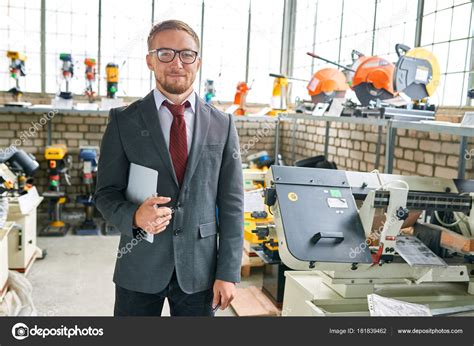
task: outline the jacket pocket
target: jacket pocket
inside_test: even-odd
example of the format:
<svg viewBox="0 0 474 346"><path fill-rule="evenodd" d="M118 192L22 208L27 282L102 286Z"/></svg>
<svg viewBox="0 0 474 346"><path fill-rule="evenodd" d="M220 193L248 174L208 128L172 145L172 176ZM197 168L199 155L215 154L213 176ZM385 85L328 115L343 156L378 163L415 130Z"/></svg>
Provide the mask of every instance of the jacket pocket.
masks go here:
<svg viewBox="0 0 474 346"><path fill-rule="evenodd" d="M201 238L205 238L217 234L217 225L215 221L213 222L199 225L199 229L200 235Z"/></svg>

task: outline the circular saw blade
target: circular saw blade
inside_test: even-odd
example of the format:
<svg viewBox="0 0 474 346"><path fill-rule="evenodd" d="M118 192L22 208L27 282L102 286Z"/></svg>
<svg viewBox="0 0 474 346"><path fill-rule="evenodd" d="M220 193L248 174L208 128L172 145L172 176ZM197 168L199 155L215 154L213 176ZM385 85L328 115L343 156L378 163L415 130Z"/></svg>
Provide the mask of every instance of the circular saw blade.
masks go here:
<svg viewBox="0 0 474 346"><path fill-rule="evenodd" d="M423 48L415 48L410 50L404 55L401 56L396 64L395 70L394 87L399 92L403 92L412 99L417 100L432 96L438 87L440 80L440 70L438 62L435 56L430 52Z"/></svg>
<svg viewBox="0 0 474 346"><path fill-rule="evenodd" d="M382 100L393 98L394 96L389 92L384 89L377 89L370 83L364 82L366 83L361 83L353 88L355 92L358 99L362 106L368 106L370 103L372 101L376 102L377 99Z"/></svg>

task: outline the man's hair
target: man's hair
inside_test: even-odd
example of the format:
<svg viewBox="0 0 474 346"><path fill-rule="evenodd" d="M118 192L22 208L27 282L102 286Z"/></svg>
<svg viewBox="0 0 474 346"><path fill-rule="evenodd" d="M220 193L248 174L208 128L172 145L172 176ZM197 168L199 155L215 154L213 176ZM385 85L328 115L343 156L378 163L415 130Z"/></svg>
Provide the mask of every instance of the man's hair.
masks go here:
<svg viewBox="0 0 474 346"><path fill-rule="evenodd" d="M149 51L151 48L152 41L156 34L163 31L170 30L180 30L185 32L189 34L194 40L197 46L198 52L200 49L200 43L199 38L195 31L186 23L178 20L168 20L157 23L153 26L150 31L147 41Z"/></svg>

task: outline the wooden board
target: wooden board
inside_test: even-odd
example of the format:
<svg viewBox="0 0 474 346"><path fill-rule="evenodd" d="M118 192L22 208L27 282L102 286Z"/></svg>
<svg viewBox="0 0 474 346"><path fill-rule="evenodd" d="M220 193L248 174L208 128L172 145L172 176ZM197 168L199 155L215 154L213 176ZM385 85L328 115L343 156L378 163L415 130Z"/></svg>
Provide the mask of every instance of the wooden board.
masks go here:
<svg viewBox="0 0 474 346"><path fill-rule="evenodd" d="M237 288L237 292L235 297L231 303L232 307L238 316L278 316L281 312L262 291L258 288L254 286L252 286L245 288Z"/></svg>
<svg viewBox="0 0 474 346"><path fill-rule="evenodd" d="M242 277L246 277L250 276L250 274L251 268L256 267L261 267L265 264L264 263L259 257L250 257L243 251L241 267L241 275Z"/></svg>

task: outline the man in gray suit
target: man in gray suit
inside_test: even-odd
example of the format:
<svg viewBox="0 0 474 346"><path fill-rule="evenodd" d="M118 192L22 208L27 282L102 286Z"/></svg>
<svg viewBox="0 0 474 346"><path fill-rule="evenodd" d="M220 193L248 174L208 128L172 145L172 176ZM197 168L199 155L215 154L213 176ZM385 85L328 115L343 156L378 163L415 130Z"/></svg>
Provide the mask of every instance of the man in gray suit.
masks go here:
<svg viewBox="0 0 474 346"><path fill-rule="evenodd" d="M114 315L161 315L164 298L169 299L171 315L213 316L218 307L227 308L235 293L235 283L239 282L243 237L243 182L240 157L231 154L239 151L238 137L232 117L206 104L194 91L192 86L201 63L199 55L199 37L186 23L172 20L155 24L148 37L149 53L146 58L148 67L155 74L156 88L146 96L125 108L112 109L101 146L95 202L105 219L120 230L121 235L114 277L116 292ZM131 162L159 171L157 194L139 205L127 200L124 194L127 187L129 169ZM153 243L143 240L143 232L154 234Z"/></svg>

